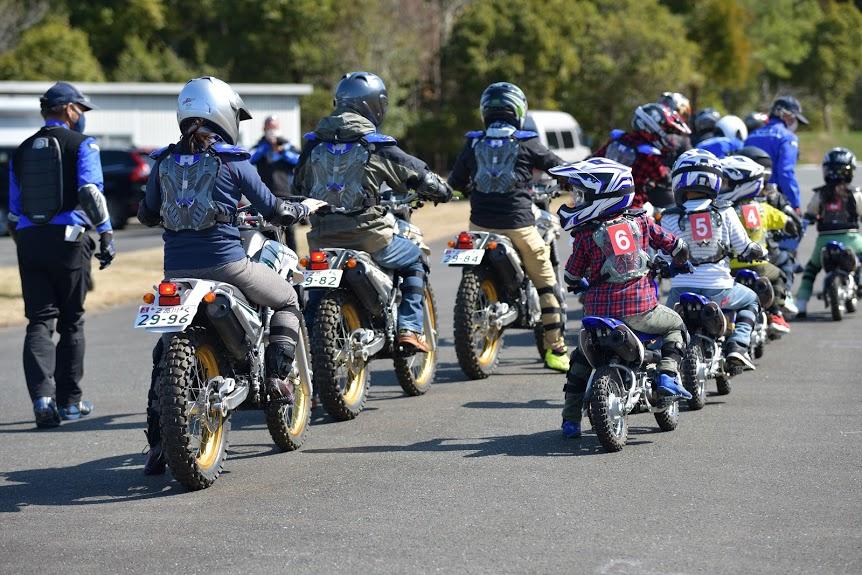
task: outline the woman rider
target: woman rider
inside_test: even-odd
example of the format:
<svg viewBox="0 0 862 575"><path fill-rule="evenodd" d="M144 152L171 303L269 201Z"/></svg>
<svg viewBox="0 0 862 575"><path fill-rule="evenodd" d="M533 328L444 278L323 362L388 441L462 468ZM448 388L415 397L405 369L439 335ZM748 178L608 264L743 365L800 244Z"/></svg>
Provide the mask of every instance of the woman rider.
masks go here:
<svg viewBox="0 0 862 575"><path fill-rule="evenodd" d="M228 283L239 288L251 301L274 310L270 326L269 344L265 352L266 384L271 394L289 403L293 401L292 385L288 378L294 357L299 328L299 311L295 290L273 268L248 258L241 243L239 230L234 224L238 203L244 195L256 211L273 224L287 226L305 218L325 203L317 200L307 200L299 204L276 198L262 182L246 150L236 145L240 121L252 119L240 96L226 83L214 77L190 79L178 96L177 118L182 135L180 141L150 155L155 161L137 217L148 227L163 225L165 277L190 277ZM158 400L155 387L162 341L154 349L154 375L149 396L147 437L151 446L144 469L146 474L162 474L165 468L158 428Z"/></svg>

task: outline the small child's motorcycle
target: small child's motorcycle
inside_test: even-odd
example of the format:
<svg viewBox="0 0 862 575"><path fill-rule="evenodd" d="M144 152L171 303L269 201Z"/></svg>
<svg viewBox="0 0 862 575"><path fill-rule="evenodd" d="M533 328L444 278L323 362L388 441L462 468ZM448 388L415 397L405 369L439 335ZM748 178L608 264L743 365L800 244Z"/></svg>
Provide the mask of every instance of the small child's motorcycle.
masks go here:
<svg viewBox="0 0 862 575"><path fill-rule="evenodd" d="M826 274L822 296L827 308L830 309L833 320L841 321L845 311L851 313L856 311L858 300L858 273L854 274L858 267L858 261L854 252L839 241L829 241L821 250L821 260L823 268Z"/></svg>

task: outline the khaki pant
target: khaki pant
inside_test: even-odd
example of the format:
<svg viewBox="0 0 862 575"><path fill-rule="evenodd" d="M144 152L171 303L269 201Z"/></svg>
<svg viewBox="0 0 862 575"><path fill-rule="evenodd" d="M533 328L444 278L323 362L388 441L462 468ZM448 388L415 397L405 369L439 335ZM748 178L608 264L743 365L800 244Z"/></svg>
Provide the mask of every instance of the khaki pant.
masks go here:
<svg viewBox="0 0 862 575"><path fill-rule="evenodd" d="M489 232L504 236L510 239L521 258L527 275L539 293L545 344L546 348L560 349L565 347L565 343L561 334L561 329L564 324L561 307L555 292L557 277L550 260L550 248L545 243L535 226L512 229L495 229L478 226L471 222L470 226L471 230Z"/></svg>

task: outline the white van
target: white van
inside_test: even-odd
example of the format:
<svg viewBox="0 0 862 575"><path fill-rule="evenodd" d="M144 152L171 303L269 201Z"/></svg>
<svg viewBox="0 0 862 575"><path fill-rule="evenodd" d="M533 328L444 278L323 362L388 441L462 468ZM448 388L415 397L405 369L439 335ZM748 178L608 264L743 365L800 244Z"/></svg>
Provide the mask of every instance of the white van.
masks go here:
<svg viewBox="0 0 862 575"><path fill-rule="evenodd" d="M541 142L566 162L574 162L582 160L590 156L591 150L584 142L583 134L580 126L573 116L565 112L536 110L528 112L522 129L537 132Z"/></svg>

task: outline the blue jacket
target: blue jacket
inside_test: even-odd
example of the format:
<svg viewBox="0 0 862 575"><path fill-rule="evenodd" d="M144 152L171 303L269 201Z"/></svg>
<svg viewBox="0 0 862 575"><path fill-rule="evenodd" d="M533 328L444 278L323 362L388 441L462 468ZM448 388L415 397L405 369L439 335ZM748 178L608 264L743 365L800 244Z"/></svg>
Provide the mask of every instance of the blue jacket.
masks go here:
<svg viewBox="0 0 862 575"><path fill-rule="evenodd" d="M241 260L247 256L241 244L239 230L232 224L219 223L212 227L199 231L188 230L178 232L167 230L163 232L164 246L164 270L183 270L213 267ZM214 148L222 162L213 191L213 199L222 214L235 214L240 198L244 195L251 203L255 210L265 218L272 217L278 200L263 183L256 169L249 161L249 153L242 148L218 142ZM163 148L150 155L157 159L148 180L143 208L150 214L159 214L162 200L159 171L161 161L173 161Z"/></svg>
<svg viewBox="0 0 862 575"><path fill-rule="evenodd" d="M267 140L262 140L252 151L250 162L256 165L261 159L266 158L269 162L273 162L283 161L295 167L299 162L300 154L288 144L285 144L281 152L274 151L272 146Z"/></svg>
<svg viewBox="0 0 862 575"><path fill-rule="evenodd" d="M720 159L730 155L739 150L744 146L743 142L735 138L731 138L724 136L715 136L699 142L695 147L699 149L705 150L710 152Z"/></svg>
<svg viewBox="0 0 862 575"><path fill-rule="evenodd" d="M769 182L776 184L793 208L800 208L800 192L795 173L795 168L798 157L798 136L789 130L779 118L770 118L769 122L764 126L754 131L745 141L745 146L754 146L760 148L770 155L773 163L772 174Z"/></svg>
<svg viewBox="0 0 862 575"><path fill-rule="evenodd" d="M100 159L99 148L94 138L89 137L82 141L78 149L77 170L77 189L89 183L96 185L100 192L104 192L103 175ZM16 230L24 229L34 225L28 218L21 213L20 190L11 160L9 166L9 210L12 220L17 220ZM82 210L60 212L50 220L49 225L79 225L89 229L93 227L92 223ZM95 228L98 233L112 231L110 219ZM63 122L52 120L47 120L45 126L59 126L68 129L67 125ZM76 188L72 193L78 193Z"/></svg>

